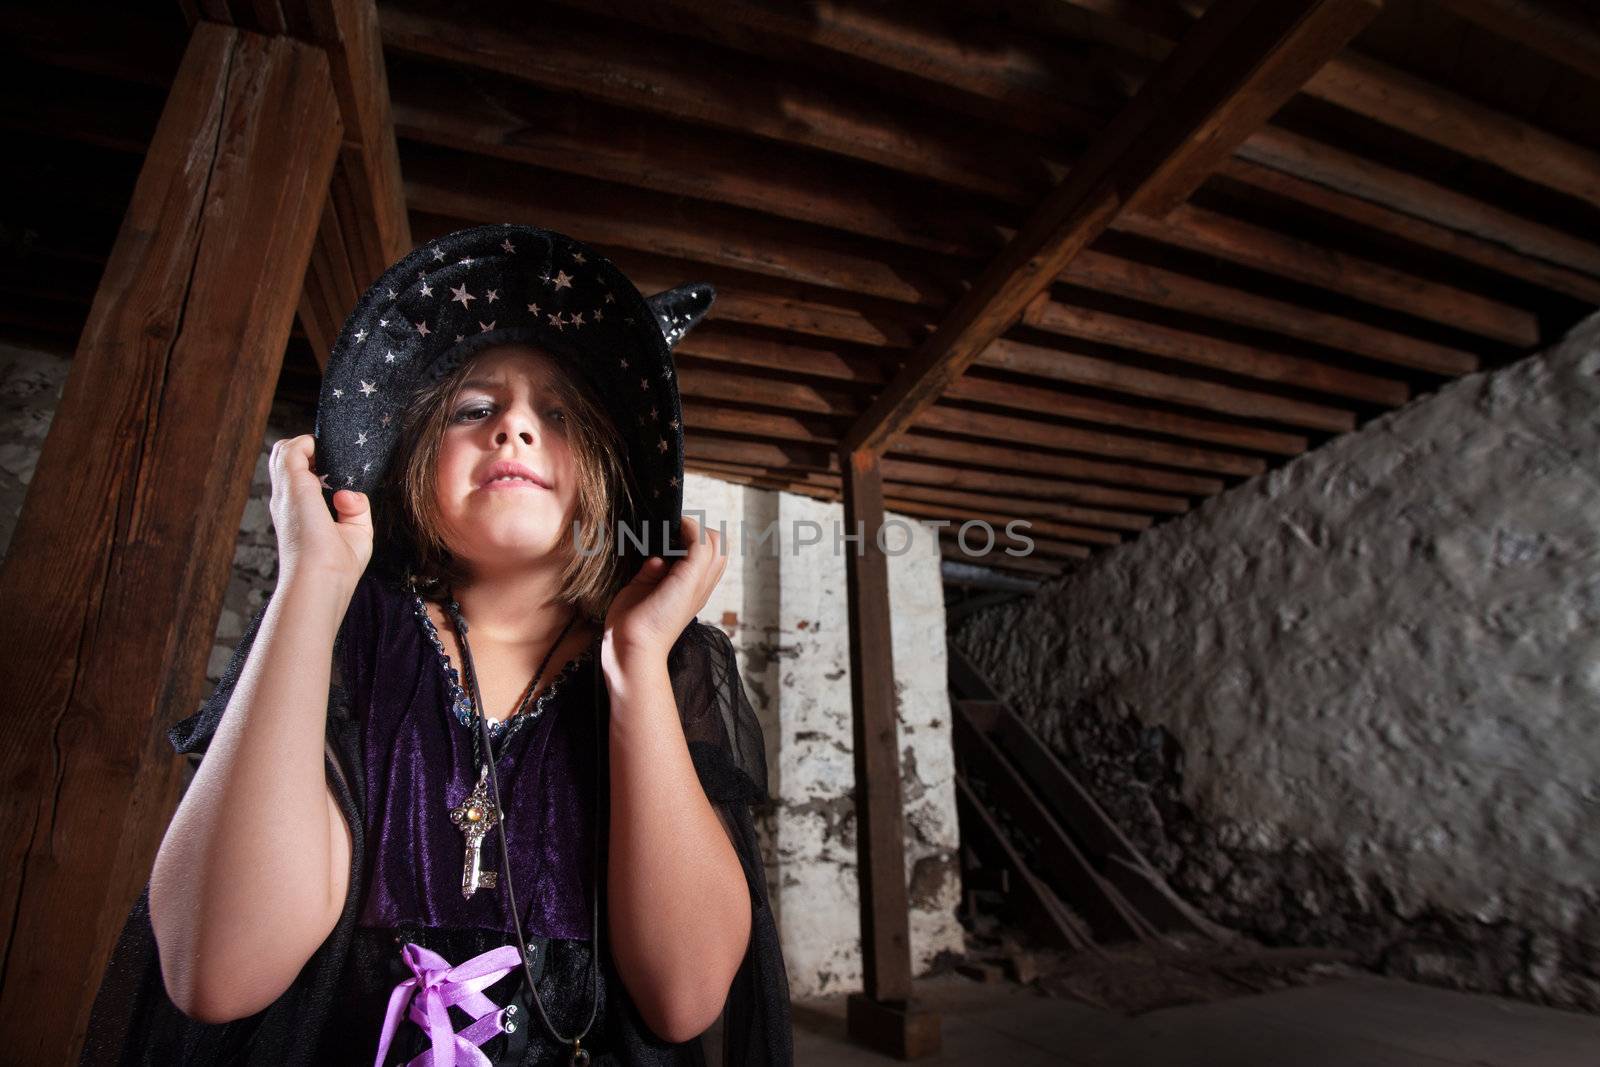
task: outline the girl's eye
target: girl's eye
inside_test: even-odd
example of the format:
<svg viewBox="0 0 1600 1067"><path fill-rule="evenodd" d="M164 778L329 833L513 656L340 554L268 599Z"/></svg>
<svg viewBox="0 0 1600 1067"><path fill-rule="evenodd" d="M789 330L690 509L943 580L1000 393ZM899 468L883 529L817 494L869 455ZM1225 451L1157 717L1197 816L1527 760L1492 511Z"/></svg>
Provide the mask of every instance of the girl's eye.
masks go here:
<svg viewBox="0 0 1600 1067"><path fill-rule="evenodd" d="M462 409L456 414L454 421L458 423L474 422L479 420L471 417L476 413L487 413L492 409L489 405L477 404ZM567 418L564 409L555 408L546 413L558 424L565 424Z"/></svg>

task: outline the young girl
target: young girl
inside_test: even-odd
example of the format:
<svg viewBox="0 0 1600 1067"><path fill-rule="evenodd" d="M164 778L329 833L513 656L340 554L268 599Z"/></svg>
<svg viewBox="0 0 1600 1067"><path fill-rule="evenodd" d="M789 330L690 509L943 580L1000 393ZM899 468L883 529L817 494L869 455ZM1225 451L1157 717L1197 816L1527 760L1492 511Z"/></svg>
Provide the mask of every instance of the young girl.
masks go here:
<svg viewBox="0 0 1600 1067"><path fill-rule="evenodd" d="M646 301L608 261L563 235L504 224L459 231L413 251L368 289L343 331L326 370L315 435L278 442L271 457L279 579L206 706L171 732L176 749L206 753L161 845L147 891L131 914L97 1000L84 1063L704 1063L701 1036L721 1015L724 1063L789 1063L788 993L749 806L765 796L764 747L726 635L696 618L726 567L719 537L681 513L682 426L669 347L705 313L710 287L689 285Z"/></svg>

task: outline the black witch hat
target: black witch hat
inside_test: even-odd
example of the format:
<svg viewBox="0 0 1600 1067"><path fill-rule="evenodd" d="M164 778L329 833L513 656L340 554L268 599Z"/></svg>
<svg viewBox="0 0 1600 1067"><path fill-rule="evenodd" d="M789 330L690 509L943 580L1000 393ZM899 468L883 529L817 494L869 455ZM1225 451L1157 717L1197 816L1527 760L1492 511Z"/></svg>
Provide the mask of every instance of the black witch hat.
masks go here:
<svg viewBox="0 0 1600 1067"><path fill-rule="evenodd" d="M373 495L394 455L405 407L417 388L448 375L467 358L488 346L515 342L535 345L557 356L586 378L627 444L627 463L635 484L642 535L655 547L676 533L681 514L684 461L682 414L671 349L707 311L716 295L708 283L687 284L646 298L607 258L564 234L507 222L464 229L419 246L391 267L361 296L332 349L322 383L315 429L315 462L331 514L333 493L342 488Z"/></svg>

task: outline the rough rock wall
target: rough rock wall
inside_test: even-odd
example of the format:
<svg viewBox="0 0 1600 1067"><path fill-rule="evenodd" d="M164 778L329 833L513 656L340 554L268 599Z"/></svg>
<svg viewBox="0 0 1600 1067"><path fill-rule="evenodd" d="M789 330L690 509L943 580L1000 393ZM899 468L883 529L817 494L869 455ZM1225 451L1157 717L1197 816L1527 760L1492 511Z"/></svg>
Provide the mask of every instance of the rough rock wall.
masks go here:
<svg viewBox="0 0 1600 1067"><path fill-rule="evenodd" d="M1276 943L1350 945L1386 973L1598 1011L1600 998L1600 316L1593 317L1550 352L1458 381L1106 553L1030 601L968 619L954 638L1146 848L1186 896L1215 918Z"/></svg>
<svg viewBox="0 0 1600 1067"><path fill-rule="evenodd" d="M725 520L734 539L723 580L698 617L723 628L734 640L747 693L763 724L774 804L760 815L769 879L795 995L853 989L860 980L854 834L852 745L843 557L832 554L831 531L842 510L811 500L689 475L685 483L685 507L703 510L710 526ZM894 642L907 818L908 873L912 896L911 933L915 968L923 971L939 952L964 947L955 909L959 899L958 832L954 801L939 559L936 545L921 527L908 552L890 560L891 590L895 605ZM0 560L8 544L67 372L68 361L58 356L0 345ZM277 582L277 555L269 508L271 446L281 437L311 432L313 412L274 409L253 478L208 668L207 693L220 676L245 625ZM815 521L824 532L822 542L797 549L785 539L780 551L739 552L737 524L742 519L757 533L771 522Z"/></svg>

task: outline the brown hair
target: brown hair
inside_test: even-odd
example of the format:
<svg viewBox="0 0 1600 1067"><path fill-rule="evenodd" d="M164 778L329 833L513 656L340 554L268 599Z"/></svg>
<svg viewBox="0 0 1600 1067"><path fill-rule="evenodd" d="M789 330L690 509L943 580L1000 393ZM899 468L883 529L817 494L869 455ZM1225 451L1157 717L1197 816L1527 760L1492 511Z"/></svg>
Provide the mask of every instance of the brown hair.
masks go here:
<svg viewBox="0 0 1600 1067"><path fill-rule="evenodd" d="M631 522L635 508L623 437L588 384L562 360L543 349L533 348L553 364L552 387L566 414L567 438L572 451L577 484L574 520L581 534L583 552L579 552L569 524L559 544L571 554L563 573L559 599L574 606L591 621L598 622L631 572L626 559L617 550L617 522ZM383 540L400 562L400 576L424 594L441 592L446 585L463 585L470 576L465 564L448 549L437 504L437 459L460 387L478 358L495 349L491 346L465 359L454 371L414 392L402 415L399 439L379 491L383 504L372 509Z"/></svg>

